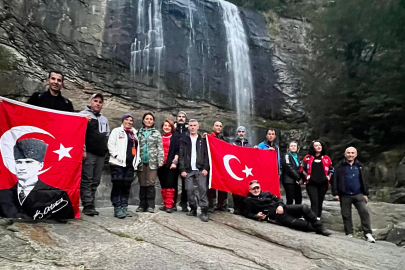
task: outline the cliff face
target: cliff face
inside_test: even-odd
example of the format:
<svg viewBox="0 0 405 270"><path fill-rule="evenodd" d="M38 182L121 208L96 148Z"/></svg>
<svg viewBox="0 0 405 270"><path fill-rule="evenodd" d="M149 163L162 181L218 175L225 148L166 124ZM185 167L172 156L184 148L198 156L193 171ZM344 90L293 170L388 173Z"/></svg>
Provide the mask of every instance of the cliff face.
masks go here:
<svg viewBox="0 0 405 270"><path fill-rule="evenodd" d="M72 99L78 111L85 104L90 92L102 91L111 96L111 100L126 105L115 107L120 113L122 109L142 110L149 109L170 115L181 109L194 111L204 123L216 116L216 112L222 111L226 115L224 122L235 127L238 118L235 112L243 116L248 108L255 115L249 120L256 119L299 122L305 118L305 111L296 97L300 85L290 82L295 81L293 73L285 73L280 67L280 61L275 62L276 48L268 34L265 18L261 15L248 10L234 8L224 1L172 0L130 0L98 1L93 0L77 1L58 0L54 1L21 1L1 0L0 5L0 40L1 48L12 54L13 69L9 71L0 70L0 94L21 99L42 88L47 71L51 69L61 70L66 73L68 90L64 94ZM240 55L232 53L232 45L243 46L243 39L248 47L248 62L239 62ZM239 89L239 84L249 70L253 89ZM237 27L242 25L245 37L238 37L227 30ZM200 105L210 107L209 112L199 112ZM238 110L251 97L250 103ZM250 97L246 92L252 92ZM265 126L265 122L258 124Z"/></svg>

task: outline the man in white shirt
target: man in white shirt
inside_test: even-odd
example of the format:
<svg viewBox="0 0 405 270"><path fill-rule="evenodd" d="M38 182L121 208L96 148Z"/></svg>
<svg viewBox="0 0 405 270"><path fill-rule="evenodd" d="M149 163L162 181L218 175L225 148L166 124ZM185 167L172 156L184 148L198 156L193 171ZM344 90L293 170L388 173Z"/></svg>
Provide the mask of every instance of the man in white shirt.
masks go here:
<svg viewBox="0 0 405 270"><path fill-rule="evenodd" d="M209 169L209 165L206 141L198 133L199 125L197 120L191 119L189 122L188 128L190 132L190 135L185 137L181 142L179 156L179 167L182 177L185 177L185 184L188 198L188 202L191 210L186 214L190 216L197 216L197 206L196 197L194 193L194 180L197 181L199 194L199 203L202 213L200 217L202 221L207 222L208 218L207 177Z"/></svg>

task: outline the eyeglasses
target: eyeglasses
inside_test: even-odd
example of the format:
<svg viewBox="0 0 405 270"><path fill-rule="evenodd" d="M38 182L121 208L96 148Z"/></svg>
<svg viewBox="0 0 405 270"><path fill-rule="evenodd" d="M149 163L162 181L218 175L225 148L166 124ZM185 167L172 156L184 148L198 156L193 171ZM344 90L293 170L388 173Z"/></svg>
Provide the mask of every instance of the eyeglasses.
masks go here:
<svg viewBox="0 0 405 270"><path fill-rule="evenodd" d="M259 184L259 181L258 180L254 180L250 182L249 181L249 185L255 184Z"/></svg>

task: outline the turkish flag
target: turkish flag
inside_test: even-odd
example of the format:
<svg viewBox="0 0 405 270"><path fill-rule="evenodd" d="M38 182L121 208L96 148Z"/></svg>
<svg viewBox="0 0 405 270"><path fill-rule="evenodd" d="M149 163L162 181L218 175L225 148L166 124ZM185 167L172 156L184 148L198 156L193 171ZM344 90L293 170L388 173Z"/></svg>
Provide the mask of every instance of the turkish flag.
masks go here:
<svg viewBox="0 0 405 270"><path fill-rule="evenodd" d="M268 191L280 198L280 192L277 159L277 152L273 151L236 146L222 141L207 134L208 153L210 160L210 188L212 188L240 195L245 196L249 193L249 181L258 180L263 191Z"/></svg>
<svg viewBox="0 0 405 270"><path fill-rule="evenodd" d="M88 121L84 115L73 113L53 110L30 105L0 97L4 100L0 104L0 215L7 217L14 217L30 218L36 220L49 219L80 218L79 206L81 173L83 150L86 129Z"/></svg>

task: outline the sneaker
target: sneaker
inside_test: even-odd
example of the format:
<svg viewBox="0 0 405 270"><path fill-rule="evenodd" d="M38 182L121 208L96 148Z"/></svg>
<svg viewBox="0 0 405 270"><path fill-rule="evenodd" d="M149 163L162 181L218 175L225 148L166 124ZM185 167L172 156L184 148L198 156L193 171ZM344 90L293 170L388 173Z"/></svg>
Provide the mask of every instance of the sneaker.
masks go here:
<svg viewBox="0 0 405 270"><path fill-rule="evenodd" d="M114 210L114 216L120 219L122 219L126 217L126 213L124 213L121 207L115 207Z"/></svg>
<svg viewBox="0 0 405 270"><path fill-rule="evenodd" d="M178 205L182 208L182 212L188 212L187 203L182 203L182 202Z"/></svg>
<svg viewBox="0 0 405 270"><path fill-rule="evenodd" d="M147 210L149 213L154 213L154 208L149 207Z"/></svg>
<svg viewBox="0 0 405 270"><path fill-rule="evenodd" d="M122 211L126 216L127 217L132 217L132 214L129 212L127 207L122 207Z"/></svg>
<svg viewBox="0 0 405 270"><path fill-rule="evenodd" d="M172 209L171 207L172 211L176 211L177 213L178 210L176 205L173 205Z"/></svg>
<svg viewBox="0 0 405 270"><path fill-rule="evenodd" d="M365 235L365 237L367 242L374 243L377 241L373 238L372 234L368 233Z"/></svg>
<svg viewBox="0 0 405 270"><path fill-rule="evenodd" d="M136 211L137 212L145 212L145 209L142 207L138 207Z"/></svg>
<svg viewBox="0 0 405 270"><path fill-rule="evenodd" d="M350 238L353 238L353 234L347 234L346 236Z"/></svg>
<svg viewBox="0 0 405 270"><path fill-rule="evenodd" d="M173 211L173 209L171 208L166 208L165 212L166 210L166 213L172 213Z"/></svg>
<svg viewBox="0 0 405 270"><path fill-rule="evenodd" d="M210 213L214 213L215 209L215 207L214 206L210 206L208 209L209 214Z"/></svg>
<svg viewBox="0 0 405 270"><path fill-rule="evenodd" d="M159 210L164 211L168 210L167 209L165 206L161 206L160 208L159 206Z"/></svg>
<svg viewBox="0 0 405 270"><path fill-rule="evenodd" d="M217 208L216 206L215 211L220 211L227 212L228 210L227 205L217 205Z"/></svg>

